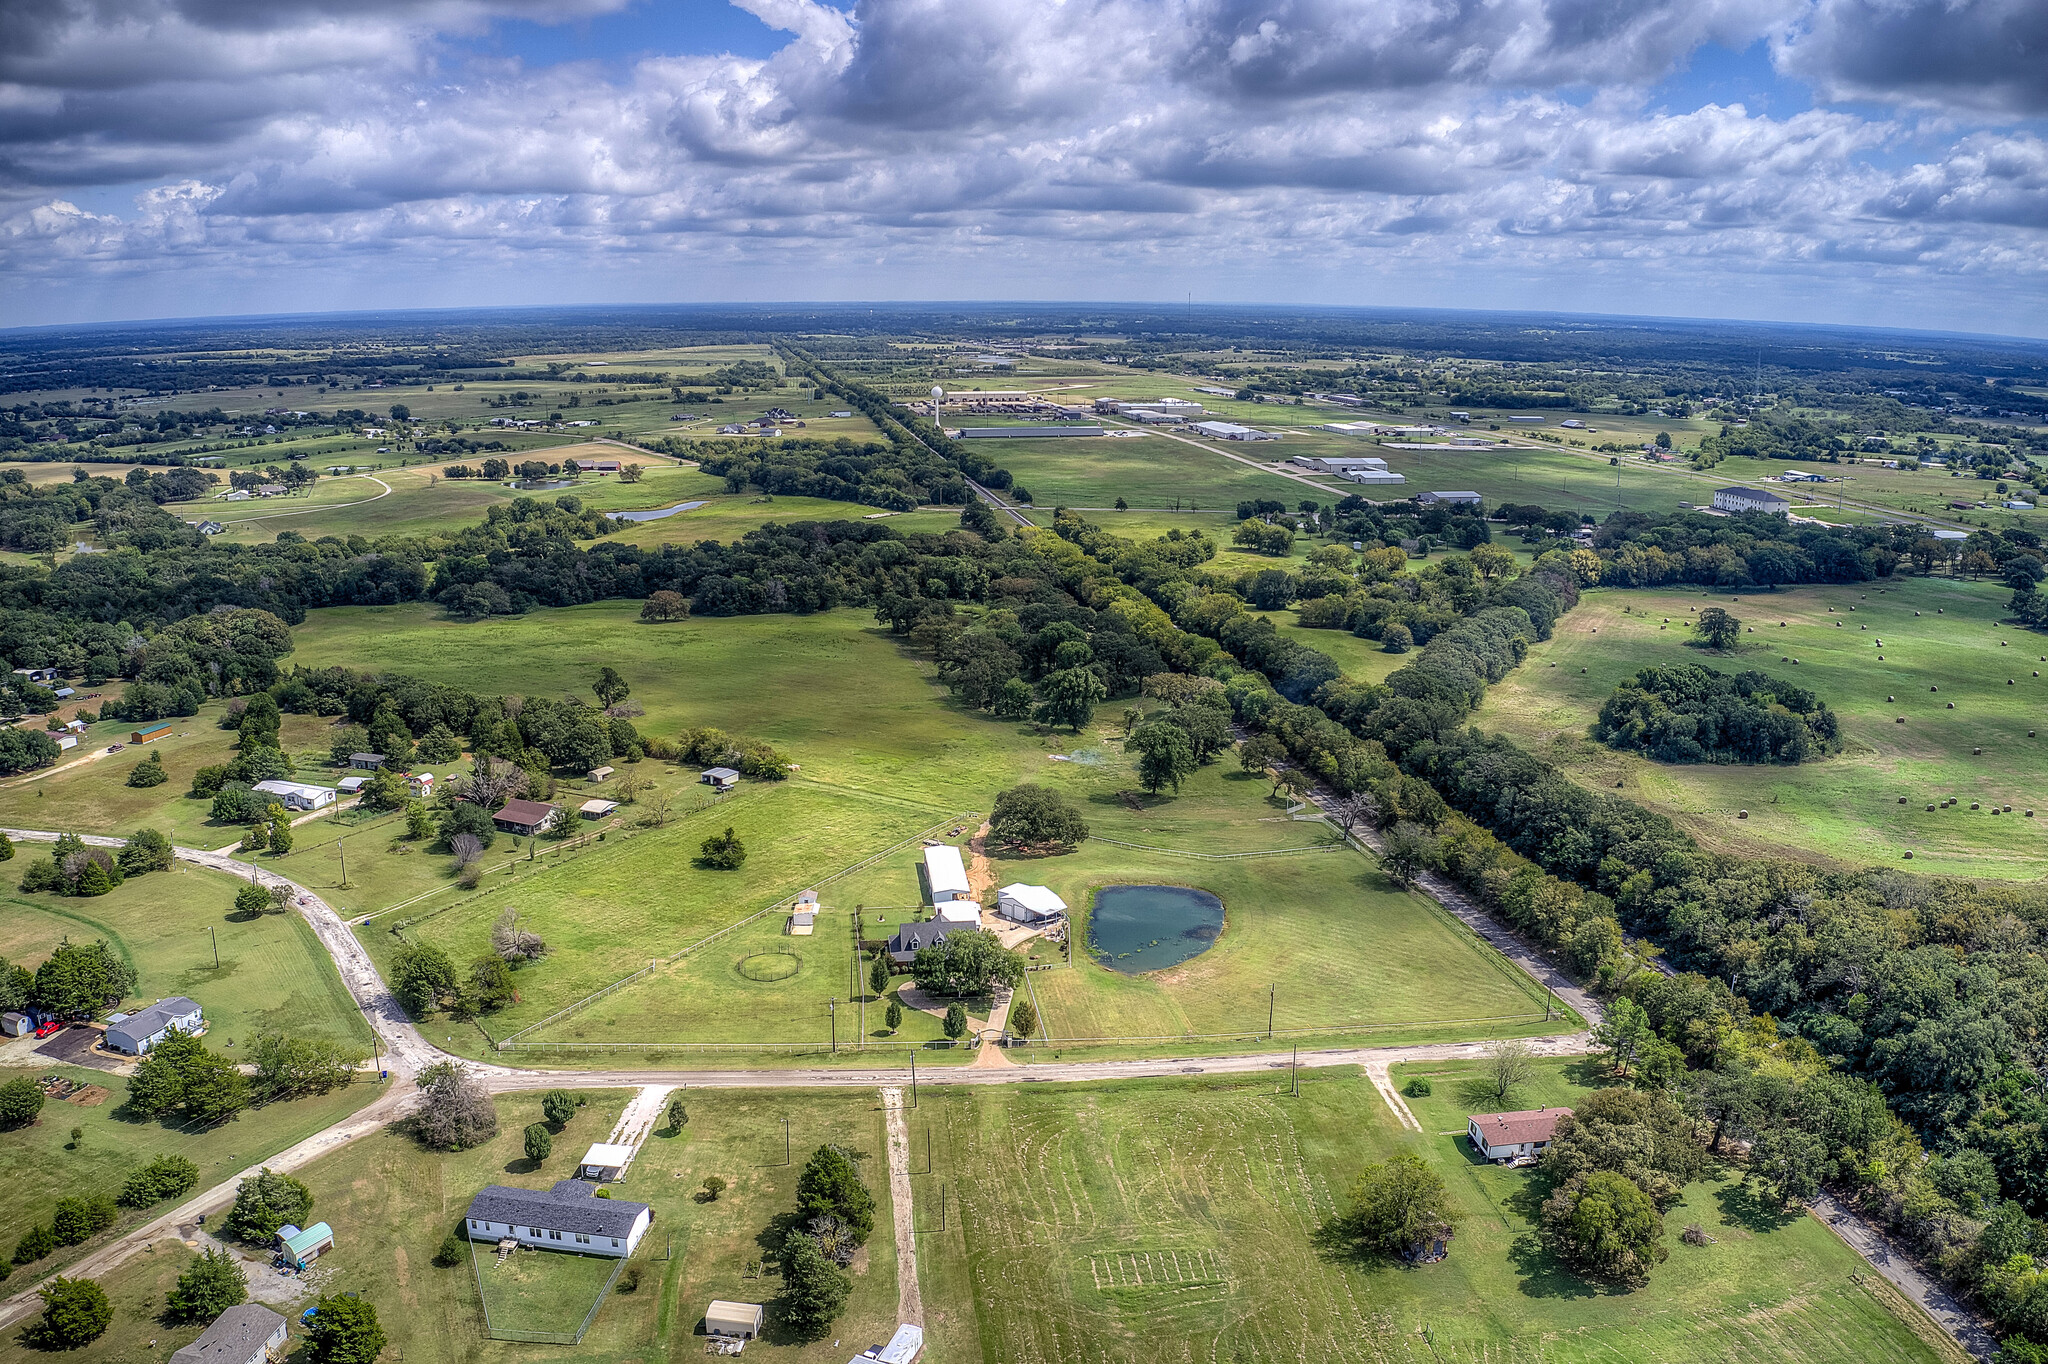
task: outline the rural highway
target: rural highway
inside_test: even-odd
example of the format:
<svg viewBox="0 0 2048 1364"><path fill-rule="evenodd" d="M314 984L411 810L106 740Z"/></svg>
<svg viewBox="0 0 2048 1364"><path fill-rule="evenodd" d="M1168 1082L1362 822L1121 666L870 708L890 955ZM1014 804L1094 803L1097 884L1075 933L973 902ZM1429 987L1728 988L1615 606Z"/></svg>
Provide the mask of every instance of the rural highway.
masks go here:
<svg viewBox="0 0 2048 1364"><path fill-rule="evenodd" d="M455 1060L500 1094L554 1088L637 1088L654 1085L690 1088L901 1088L910 1074L907 1066L759 1070L547 1070L509 1067L452 1056L426 1039L390 991L340 912L307 887L211 850L173 847L179 861L285 889L332 958L345 985L382 1042L391 1076L386 1091L356 1114L259 1163L276 1171L295 1170L401 1118L410 1110L419 1091L406 1081L430 1064ZM1418 1127L1388 1076L1390 1066L1404 1062L1477 1058L1486 1044L1469 1042L1134 1060L1041 1062L995 1067L946 1066L918 1073L918 1085L987 1085L1272 1072L1303 1068L1360 1067L1404 1127ZM1877 1230L1831 1202L1815 1200L1816 1214L1966 1350L1987 1359L1989 1336L1975 1319ZM70 1275L96 1277L114 1269L175 1228L231 1206L239 1181L261 1167L250 1167L68 1265ZM1447 884L1424 889L1595 1025L1603 1015L1597 1003ZM39 1308L38 1282L0 1301L0 1330L24 1320ZM1531 1039L1531 1052L1544 1056L1578 1055L1592 1049L1589 1033ZM57 832L9 828L0 831L25 842L55 842ZM85 834L89 846L118 848L123 839Z"/></svg>

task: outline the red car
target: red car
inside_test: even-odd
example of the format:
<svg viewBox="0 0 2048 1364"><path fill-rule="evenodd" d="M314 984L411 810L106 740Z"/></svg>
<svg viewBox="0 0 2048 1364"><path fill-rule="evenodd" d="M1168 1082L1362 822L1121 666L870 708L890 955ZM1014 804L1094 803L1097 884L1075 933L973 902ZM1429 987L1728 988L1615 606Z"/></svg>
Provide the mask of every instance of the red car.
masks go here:
<svg viewBox="0 0 2048 1364"><path fill-rule="evenodd" d="M34 1035L38 1038L46 1038L63 1029L65 1025L62 1021L51 1020L40 1024L35 1030Z"/></svg>

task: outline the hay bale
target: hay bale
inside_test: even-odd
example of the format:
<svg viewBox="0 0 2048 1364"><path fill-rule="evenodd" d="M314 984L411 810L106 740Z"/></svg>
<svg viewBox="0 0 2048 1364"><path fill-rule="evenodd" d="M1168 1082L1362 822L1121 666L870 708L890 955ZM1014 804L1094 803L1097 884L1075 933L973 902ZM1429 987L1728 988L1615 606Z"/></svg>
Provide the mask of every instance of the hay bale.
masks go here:
<svg viewBox="0 0 2048 1364"><path fill-rule="evenodd" d="M1904 716L1895 717L1895 723L1900 724L1904 724L1906 721Z"/></svg>
<svg viewBox="0 0 2048 1364"><path fill-rule="evenodd" d="M1945 708L1951 709L1955 708L1955 702L1948 702Z"/></svg>
<svg viewBox="0 0 2048 1364"><path fill-rule="evenodd" d="M1971 802L1970 807L1971 811L1976 811L1980 809L1980 802Z"/></svg>
<svg viewBox="0 0 2048 1364"><path fill-rule="evenodd" d="M1928 803L1925 808L1929 812L1936 810L1936 805L1932 803Z"/></svg>
<svg viewBox="0 0 2048 1364"><path fill-rule="evenodd" d="M1887 703L1893 703L1895 700L1895 696L1891 695L1887 695Z"/></svg>
<svg viewBox="0 0 2048 1364"><path fill-rule="evenodd" d="M1749 817L1746 808L1738 811L1737 819L1741 820L1745 820Z"/></svg>
<svg viewBox="0 0 2048 1364"><path fill-rule="evenodd" d="M1973 755L1977 756L1981 756L1983 749L1980 747L1973 747Z"/></svg>
<svg viewBox="0 0 2048 1364"><path fill-rule="evenodd" d="M1903 796L1898 798L1898 803L1902 805L1907 804L1907 798Z"/></svg>
<svg viewBox="0 0 2048 1364"><path fill-rule="evenodd" d="M1905 860L1912 860L1914 854L1910 849L1904 852L1903 856Z"/></svg>

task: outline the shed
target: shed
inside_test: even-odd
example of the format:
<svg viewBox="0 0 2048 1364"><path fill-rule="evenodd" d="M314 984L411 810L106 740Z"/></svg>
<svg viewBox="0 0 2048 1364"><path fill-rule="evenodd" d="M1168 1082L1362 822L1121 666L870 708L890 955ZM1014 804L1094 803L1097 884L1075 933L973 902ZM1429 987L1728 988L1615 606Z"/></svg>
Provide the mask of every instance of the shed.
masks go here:
<svg viewBox="0 0 2048 1364"><path fill-rule="evenodd" d="M302 1230L289 1224L279 1229L278 1239L281 1256L294 1268L304 1269L335 1244L335 1238L330 1225L323 1221L312 1224Z"/></svg>
<svg viewBox="0 0 2048 1364"><path fill-rule="evenodd" d="M1015 883L998 890L998 913L1003 917L1020 923L1040 923L1059 918L1067 913L1067 905L1059 896L1047 887Z"/></svg>
<svg viewBox="0 0 2048 1364"><path fill-rule="evenodd" d="M168 737L172 732L172 727L167 723L159 723L136 729L131 733L130 742L136 744L144 744Z"/></svg>
<svg viewBox="0 0 2048 1364"><path fill-rule="evenodd" d="M350 764L352 768L367 770L375 770L381 768L386 760L385 755L374 753L355 753L350 756Z"/></svg>
<svg viewBox="0 0 2048 1364"><path fill-rule="evenodd" d="M579 807L581 817L588 820L602 819L612 814L618 807L618 802L594 798L583 802Z"/></svg>
<svg viewBox="0 0 2048 1364"><path fill-rule="evenodd" d="M602 765L588 770L588 780L595 782L601 782L609 779L614 773L615 769L610 765Z"/></svg>
<svg viewBox="0 0 2048 1364"><path fill-rule="evenodd" d="M945 904L957 899L971 898L971 890L965 866L958 848L945 844L933 844L923 848L923 861L929 893L930 902L936 906Z"/></svg>
<svg viewBox="0 0 2048 1364"><path fill-rule="evenodd" d="M760 1305L713 1299L707 1308L704 1319L706 1334L713 1336L742 1339L753 1339L760 1335L764 1319L764 1308Z"/></svg>
<svg viewBox="0 0 2048 1364"><path fill-rule="evenodd" d="M86 732L87 726L84 721L75 718L65 722L64 729L75 734L82 734Z"/></svg>
<svg viewBox="0 0 2048 1364"><path fill-rule="evenodd" d="M352 775L340 779L337 783L337 791L347 795L357 795L369 782L371 778L361 775Z"/></svg>
<svg viewBox="0 0 2048 1364"><path fill-rule="evenodd" d="M203 1030L203 1012L201 1006L189 998L179 996L165 999L109 1024L104 1035L105 1045L112 1050L140 1056L174 1031L187 1035L195 1035Z"/></svg>
<svg viewBox="0 0 2048 1364"><path fill-rule="evenodd" d="M535 835L547 827L559 812L559 806L518 798L510 800L492 816L494 823L499 829L516 834Z"/></svg>
<svg viewBox="0 0 2048 1364"><path fill-rule="evenodd" d="M719 792L727 791L737 784L740 778L740 773L734 769L720 766L704 771L699 778L702 783L711 785Z"/></svg>
<svg viewBox="0 0 2048 1364"><path fill-rule="evenodd" d="M27 1014L16 1011L10 1011L0 1015L0 1035L15 1037L24 1035L32 1030L32 1024Z"/></svg>
<svg viewBox="0 0 2048 1364"><path fill-rule="evenodd" d="M243 1303L226 1309L193 1342L171 1354L172 1364L259 1364L283 1358L288 1339L287 1322L284 1317L259 1304Z"/></svg>
<svg viewBox="0 0 2048 1364"><path fill-rule="evenodd" d="M410 773L404 774L408 789L413 796L423 799L431 799L436 778L430 773L423 772L416 774Z"/></svg>
<svg viewBox="0 0 2048 1364"><path fill-rule="evenodd" d="M579 1177L604 1182L615 1181L623 1177L625 1170L635 1156L637 1148L633 1145L602 1142L591 1145L578 1165Z"/></svg>
<svg viewBox="0 0 2048 1364"><path fill-rule="evenodd" d="M79 736L72 733L62 733L55 736L55 741L60 751L68 750L77 746L79 742Z"/></svg>
<svg viewBox="0 0 2048 1364"><path fill-rule="evenodd" d="M789 916L788 931L791 936L808 936L814 934L816 913L815 909L797 909Z"/></svg>

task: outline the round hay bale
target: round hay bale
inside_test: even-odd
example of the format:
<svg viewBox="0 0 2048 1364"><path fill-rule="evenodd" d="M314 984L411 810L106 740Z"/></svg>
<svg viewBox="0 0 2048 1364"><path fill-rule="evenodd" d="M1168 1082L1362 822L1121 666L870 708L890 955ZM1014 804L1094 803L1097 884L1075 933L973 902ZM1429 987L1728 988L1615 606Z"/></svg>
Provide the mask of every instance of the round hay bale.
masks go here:
<svg viewBox="0 0 2048 1364"><path fill-rule="evenodd" d="M1946 704L1946 708L1951 709L1956 708L1954 702L1949 702Z"/></svg>
<svg viewBox="0 0 2048 1364"><path fill-rule="evenodd" d="M2011 813L2014 807L2010 805L2004 805L2001 810L2006 813Z"/></svg>
<svg viewBox="0 0 2048 1364"><path fill-rule="evenodd" d="M1922 613L1916 610L1914 614L1917 617L1921 615Z"/></svg>
<svg viewBox="0 0 2048 1364"><path fill-rule="evenodd" d="M1905 717L1900 716L1895 718L1895 723L1900 724L1906 723Z"/></svg>
<svg viewBox="0 0 2048 1364"><path fill-rule="evenodd" d="M1877 655L1878 661L1883 661L1884 656L1880 654L1881 655Z"/></svg>
<svg viewBox="0 0 2048 1364"><path fill-rule="evenodd" d="M1891 695L1887 695L1887 703L1893 703L1895 700L1895 696Z"/></svg>
<svg viewBox="0 0 2048 1364"><path fill-rule="evenodd" d="M1903 856L1905 860L1912 860L1914 854L1910 849L1904 852Z"/></svg>
<svg viewBox="0 0 2048 1364"><path fill-rule="evenodd" d="M1930 693L1939 691L1938 685L1930 685Z"/></svg>
<svg viewBox="0 0 2048 1364"><path fill-rule="evenodd" d="M1982 752L1982 747L1973 747L1973 755L1981 756Z"/></svg>
<svg viewBox="0 0 2048 1364"><path fill-rule="evenodd" d="M1925 806L1927 811L1931 812L1936 809L1936 804L1930 803Z"/></svg>
<svg viewBox="0 0 2048 1364"><path fill-rule="evenodd" d="M1588 670L1585 666L1581 670L1582 674L1586 674Z"/></svg>
<svg viewBox="0 0 2048 1364"><path fill-rule="evenodd" d="M2024 817L2033 819L2035 812L2032 808L2027 808L2024 813Z"/></svg>
<svg viewBox="0 0 2048 1364"><path fill-rule="evenodd" d="M2009 678L2007 684L2009 686L2016 685L2014 680Z"/></svg>
<svg viewBox="0 0 2048 1364"><path fill-rule="evenodd" d="M1979 810L1980 806L1980 802L1971 802L1970 809L1973 811Z"/></svg>
<svg viewBox="0 0 2048 1364"><path fill-rule="evenodd" d="M2009 647L2009 642L2001 640L2000 643L2001 647Z"/></svg>
<svg viewBox="0 0 2048 1364"><path fill-rule="evenodd" d="M1907 798L1903 796L1898 798L1898 803L1902 805L1907 804Z"/></svg>
<svg viewBox="0 0 2048 1364"><path fill-rule="evenodd" d="M1745 820L1749 817L1746 808L1738 811L1737 819L1741 820Z"/></svg>

